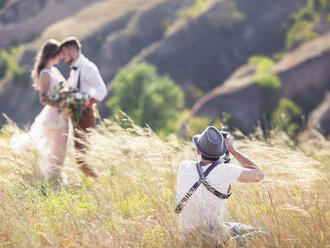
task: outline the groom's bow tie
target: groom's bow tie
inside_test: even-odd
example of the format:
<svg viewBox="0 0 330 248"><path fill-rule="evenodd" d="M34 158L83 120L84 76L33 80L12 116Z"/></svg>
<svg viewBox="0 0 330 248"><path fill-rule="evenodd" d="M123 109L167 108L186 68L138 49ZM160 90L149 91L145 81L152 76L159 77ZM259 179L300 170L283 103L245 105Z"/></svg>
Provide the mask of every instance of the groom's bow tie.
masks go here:
<svg viewBox="0 0 330 248"><path fill-rule="evenodd" d="M77 71L78 69L78 67L76 66L71 66L70 69L71 70Z"/></svg>

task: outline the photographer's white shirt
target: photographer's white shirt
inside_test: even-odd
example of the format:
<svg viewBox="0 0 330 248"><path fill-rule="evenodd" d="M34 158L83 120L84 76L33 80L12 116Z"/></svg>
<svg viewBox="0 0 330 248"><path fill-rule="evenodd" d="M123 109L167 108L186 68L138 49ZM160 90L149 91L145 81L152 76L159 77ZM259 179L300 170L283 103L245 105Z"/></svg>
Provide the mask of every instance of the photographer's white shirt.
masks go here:
<svg viewBox="0 0 330 248"><path fill-rule="evenodd" d="M182 231L188 231L203 226L222 228L223 222L225 200L217 197L214 194L207 190L202 183L189 199L183 208L180 214L180 223ZM241 173L242 167L232 164L226 164L222 163L215 167L206 178L207 182L218 191L226 195L229 185L237 181ZM179 202L199 178L199 175L196 168L196 161L186 161L180 164L178 173L177 184L177 204ZM204 172L210 165L202 166Z"/></svg>

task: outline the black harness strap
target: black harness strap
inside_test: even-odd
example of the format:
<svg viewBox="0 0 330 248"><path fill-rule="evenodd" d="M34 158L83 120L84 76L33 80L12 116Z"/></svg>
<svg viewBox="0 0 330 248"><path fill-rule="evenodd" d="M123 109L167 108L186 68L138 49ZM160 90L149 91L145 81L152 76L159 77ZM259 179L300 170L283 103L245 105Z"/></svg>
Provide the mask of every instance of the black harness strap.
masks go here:
<svg viewBox="0 0 330 248"><path fill-rule="evenodd" d="M199 179L189 190L181 200L175 209L175 212L179 214L182 210L184 206L187 202L191 196L197 189L200 185L201 184L203 184L206 188L208 190L215 195L221 199L227 199L231 196L230 187L231 189L230 185L227 192L227 195L220 192L213 188L206 180L206 178L209 174L215 167L221 163L221 162L222 161L219 160L215 161L208 167L204 173L203 172L200 163L196 163L197 172L198 172L200 178Z"/></svg>
<svg viewBox="0 0 330 248"><path fill-rule="evenodd" d="M206 188L208 190L215 195L221 199L228 199L231 195L230 188L231 190L231 185L229 185L229 187L227 191L227 194L224 194L218 191L209 184L206 180L206 175L204 174L203 173L200 163L197 163L196 165L198 173L201 179L202 177L203 179L202 183Z"/></svg>

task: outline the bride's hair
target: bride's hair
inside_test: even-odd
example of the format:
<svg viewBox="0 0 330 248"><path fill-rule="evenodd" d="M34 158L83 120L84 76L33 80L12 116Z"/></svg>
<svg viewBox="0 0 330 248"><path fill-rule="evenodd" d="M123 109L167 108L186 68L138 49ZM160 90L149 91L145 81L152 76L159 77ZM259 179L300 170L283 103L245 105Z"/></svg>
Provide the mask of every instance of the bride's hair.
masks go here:
<svg viewBox="0 0 330 248"><path fill-rule="evenodd" d="M59 48L60 46L59 42L53 39L51 39L46 42L38 52L36 56L34 67L33 71L32 69L31 76L33 81L33 85L36 89L40 89L40 84L39 79L40 73L45 67L49 59L51 59L55 57L59 54L60 50Z"/></svg>

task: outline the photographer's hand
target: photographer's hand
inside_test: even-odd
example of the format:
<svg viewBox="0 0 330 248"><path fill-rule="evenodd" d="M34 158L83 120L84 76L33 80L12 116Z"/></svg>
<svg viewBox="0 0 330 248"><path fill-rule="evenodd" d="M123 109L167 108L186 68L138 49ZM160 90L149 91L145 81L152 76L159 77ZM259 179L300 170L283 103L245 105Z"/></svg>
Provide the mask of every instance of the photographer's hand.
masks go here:
<svg viewBox="0 0 330 248"><path fill-rule="evenodd" d="M240 177L239 176L238 181L247 183L252 182L257 182L261 181L264 177L263 171L251 160L242 154L236 149L235 148L233 144L233 140L230 134L227 134L225 141L228 151L230 152L241 165L243 168Z"/></svg>
<svg viewBox="0 0 330 248"><path fill-rule="evenodd" d="M233 141L232 136L228 133L226 134L225 143L227 147L227 149L231 154L235 149L233 143Z"/></svg>

